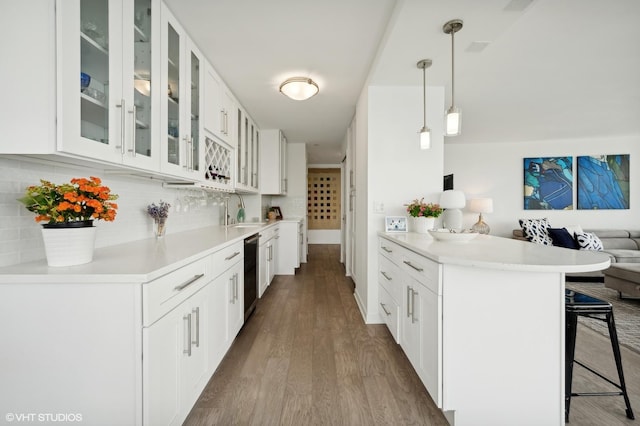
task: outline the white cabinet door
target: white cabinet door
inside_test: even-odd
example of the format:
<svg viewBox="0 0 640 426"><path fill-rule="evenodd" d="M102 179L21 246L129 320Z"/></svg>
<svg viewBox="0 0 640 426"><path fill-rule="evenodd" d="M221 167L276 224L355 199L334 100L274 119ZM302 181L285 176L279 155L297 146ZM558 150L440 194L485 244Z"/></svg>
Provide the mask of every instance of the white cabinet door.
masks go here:
<svg viewBox="0 0 640 426"><path fill-rule="evenodd" d="M144 412L144 423L148 425L168 424L181 425L209 379L207 365L207 309L206 287L204 287L149 327L143 328Z"/></svg>
<svg viewBox="0 0 640 426"><path fill-rule="evenodd" d="M159 125L158 103L156 98L160 86L152 87L153 76L158 74L160 0L119 1L97 0L57 1L58 60L59 96L59 120L57 150L100 160L150 170L157 170L159 165L158 141L155 133ZM78 87L81 72L88 85Z"/></svg>
<svg viewBox="0 0 640 426"><path fill-rule="evenodd" d="M201 169L204 162L202 157L203 131L200 116L202 109L202 88L203 76L202 70L203 57L188 37L185 31L163 3L161 19L162 23L161 56L161 93L166 93L161 104L161 115L160 126L164 131L161 138L162 153L161 158L161 171L192 180L204 180L204 173Z"/></svg>
<svg viewBox="0 0 640 426"><path fill-rule="evenodd" d="M213 67L207 62L205 67L204 94L204 117L203 122L204 128L229 144L232 140L234 125L233 116L234 118L233 101L230 92Z"/></svg>
<svg viewBox="0 0 640 426"><path fill-rule="evenodd" d="M261 130L260 150L260 189L262 194L266 194L285 195L287 191L286 168L286 139L281 130L275 129Z"/></svg>
<svg viewBox="0 0 640 426"><path fill-rule="evenodd" d="M278 229L276 230L273 238L271 241L271 250L270 252L271 256L268 265L268 274L267 285L270 285L276 273L276 269L278 250L279 240L280 238Z"/></svg>
<svg viewBox="0 0 640 426"><path fill-rule="evenodd" d="M143 329L144 403L143 402L144 412L143 417L145 425L181 425L180 412L180 385L179 378L181 370L182 352L186 347L183 336L185 327L182 309L176 308L149 327Z"/></svg>
<svg viewBox="0 0 640 426"><path fill-rule="evenodd" d="M104 0L82 1L57 1L58 60L59 92L60 107L58 113L58 120L62 120L58 128L57 149L61 151L116 163L121 162L125 147L124 132L126 128L125 111L122 107L123 94L122 85L123 38L124 28L122 2ZM87 87L81 86L81 73L88 77Z"/></svg>
<svg viewBox="0 0 640 426"><path fill-rule="evenodd" d="M258 296L261 298L269 284L269 274L270 252L272 251L272 247L271 240L267 241L260 244L259 249L259 272L258 276L259 280L258 289Z"/></svg>
<svg viewBox="0 0 640 426"><path fill-rule="evenodd" d="M244 267L242 262L238 262L225 273L228 289L227 297L228 305L228 324L227 337L230 343L233 341L244 323Z"/></svg>
<svg viewBox="0 0 640 426"><path fill-rule="evenodd" d="M225 275L214 280L208 287L207 293L208 301L208 326L207 330L208 356L208 369L210 374L213 374L229 347L230 343L227 336L229 316L228 309L228 296L230 287Z"/></svg>
<svg viewBox="0 0 640 426"><path fill-rule="evenodd" d="M298 222L286 222L282 221L279 225L279 233L280 237L277 244L276 269L276 274L281 275L295 275L295 268L299 266L299 245Z"/></svg>

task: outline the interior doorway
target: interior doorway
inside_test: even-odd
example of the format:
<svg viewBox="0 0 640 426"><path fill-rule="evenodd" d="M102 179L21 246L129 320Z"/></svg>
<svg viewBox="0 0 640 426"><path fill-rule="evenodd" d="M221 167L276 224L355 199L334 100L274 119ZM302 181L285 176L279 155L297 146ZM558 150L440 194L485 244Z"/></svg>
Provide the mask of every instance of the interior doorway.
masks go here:
<svg viewBox="0 0 640 426"><path fill-rule="evenodd" d="M341 224L342 220L341 197L341 168L337 166L334 168L308 168L308 175L307 220L308 226L308 244L340 244L341 238Z"/></svg>

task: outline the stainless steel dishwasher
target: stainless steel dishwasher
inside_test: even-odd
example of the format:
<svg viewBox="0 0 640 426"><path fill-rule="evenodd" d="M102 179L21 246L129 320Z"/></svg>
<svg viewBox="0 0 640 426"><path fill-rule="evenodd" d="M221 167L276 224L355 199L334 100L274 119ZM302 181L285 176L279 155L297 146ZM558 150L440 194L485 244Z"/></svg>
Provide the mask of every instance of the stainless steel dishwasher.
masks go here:
<svg viewBox="0 0 640 426"><path fill-rule="evenodd" d="M244 317L246 322L247 319L255 309L257 303L258 285L258 270L257 266L258 258L258 248L259 234L254 234L244 240L244 306L245 310Z"/></svg>

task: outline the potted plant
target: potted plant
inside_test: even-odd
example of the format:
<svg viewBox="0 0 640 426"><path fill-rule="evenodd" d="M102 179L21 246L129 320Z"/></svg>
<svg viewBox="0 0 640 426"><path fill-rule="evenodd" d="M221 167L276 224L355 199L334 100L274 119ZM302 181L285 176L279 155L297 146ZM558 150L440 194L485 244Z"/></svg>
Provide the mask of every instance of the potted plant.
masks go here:
<svg viewBox="0 0 640 426"><path fill-rule="evenodd" d="M113 201L119 197L115 194L111 194L109 187L103 186L101 180L95 176L88 179L84 178L74 178L68 183L58 185L45 180L40 180L40 184L27 187L24 196L18 200L30 211L36 214L35 221L39 223L44 222L42 231L47 259L49 266L71 266L91 262L93 258L93 252L95 241L95 228L92 220L114 221L118 206Z"/></svg>
<svg viewBox="0 0 640 426"><path fill-rule="evenodd" d="M159 204L157 205L153 203L147 206L147 212L150 217L154 219L156 236L158 238L164 237L166 226L166 221L168 217L169 210L171 206L169 203L160 200Z"/></svg>
<svg viewBox="0 0 640 426"><path fill-rule="evenodd" d="M441 215L443 210L438 203L425 203L423 198L419 199L421 200L415 199L410 203L404 205L407 207L407 211L412 218L414 231L420 233L427 233L429 229L434 229L435 219Z"/></svg>

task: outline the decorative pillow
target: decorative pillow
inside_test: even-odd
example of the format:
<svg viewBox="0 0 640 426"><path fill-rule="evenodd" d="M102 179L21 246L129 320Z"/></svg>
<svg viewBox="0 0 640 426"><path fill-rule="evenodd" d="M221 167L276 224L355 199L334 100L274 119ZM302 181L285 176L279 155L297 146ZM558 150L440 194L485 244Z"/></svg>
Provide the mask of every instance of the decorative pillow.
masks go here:
<svg viewBox="0 0 640 426"><path fill-rule="evenodd" d="M579 250L588 250L603 251L603 245L601 241L595 234L591 233L587 233L583 232L584 233L576 233L575 238L580 247Z"/></svg>
<svg viewBox="0 0 640 426"><path fill-rule="evenodd" d="M552 240L554 246L562 247L572 249L579 249L580 245L576 241L570 232L565 228L548 228L547 230Z"/></svg>
<svg viewBox="0 0 640 426"><path fill-rule="evenodd" d="M540 244L547 245L554 245L547 231L548 226L549 226L547 218L542 218L540 219L520 219L519 223L523 230L524 235L529 241Z"/></svg>
<svg viewBox="0 0 640 426"><path fill-rule="evenodd" d="M580 225L566 225L568 226L564 226L564 227L569 233L572 237L577 233L582 233L584 232Z"/></svg>

